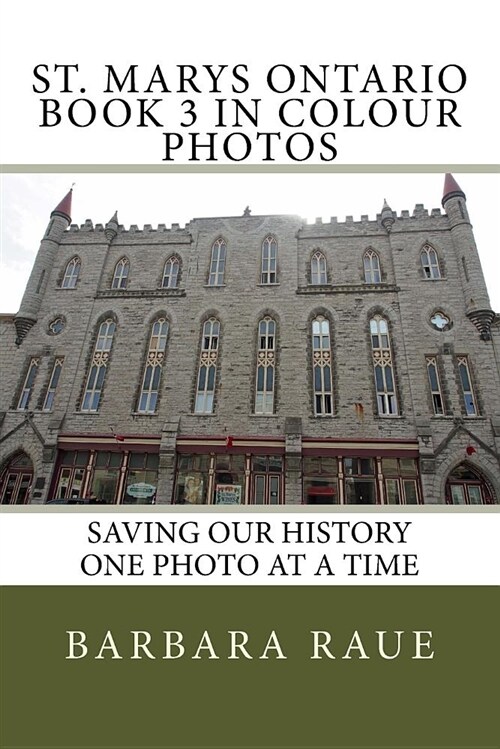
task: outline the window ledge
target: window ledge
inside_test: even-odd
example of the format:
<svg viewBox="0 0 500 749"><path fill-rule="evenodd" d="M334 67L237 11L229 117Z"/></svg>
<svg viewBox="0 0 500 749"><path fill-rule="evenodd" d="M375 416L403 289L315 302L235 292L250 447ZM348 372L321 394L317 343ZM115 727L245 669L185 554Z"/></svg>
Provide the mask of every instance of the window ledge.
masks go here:
<svg viewBox="0 0 500 749"><path fill-rule="evenodd" d="M152 289L142 289L138 290L122 289L112 289L98 290L96 294L96 298L115 298L120 297L127 298L156 297L182 297L186 296L186 291L183 289L156 288Z"/></svg>
<svg viewBox="0 0 500 749"><path fill-rule="evenodd" d="M218 415L215 413L204 413L192 412L184 415L188 417L199 418L212 418Z"/></svg>
<svg viewBox="0 0 500 749"><path fill-rule="evenodd" d="M251 418L266 418L264 419L273 418L278 418L278 414L277 413L267 414L263 414L251 413L247 415Z"/></svg>
<svg viewBox="0 0 500 749"><path fill-rule="evenodd" d="M420 277L420 280L426 282L435 282L446 281L448 280L447 277L442 276L439 278L432 278Z"/></svg>
<svg viewBox="0 0 500 749"><path fill-rule="evenodd" d="M273 283L258 283L257 286L263 288L280 286L281 285L280 282L275 282Z"/></svg>
<svg viewBox="0 0 500 749"><path fill-rule="evenodd" d="M158 417L160 413L156 412L148 412L132 411L131 414L134 418L137 417L148 417L146 418L154 417Z"/></svg>
<svg viewBox="0 0 500 749"><path fill-rule="evenodd" d="M221 289L219 288L224 288L228 285L226 283L220 284L210 284L206 283L208 284L204 284L204 288L210 288L208 289L216 288Z"/></svg>

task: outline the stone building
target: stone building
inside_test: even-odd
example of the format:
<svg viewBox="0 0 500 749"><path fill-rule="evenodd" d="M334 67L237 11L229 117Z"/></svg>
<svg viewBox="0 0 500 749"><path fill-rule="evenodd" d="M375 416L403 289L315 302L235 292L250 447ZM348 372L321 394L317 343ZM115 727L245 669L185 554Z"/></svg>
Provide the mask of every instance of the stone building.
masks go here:
<svg viewBox="0 0 500 749"><path fill-rule="evenodd" d="M1 316L0 495L2 503L41 503L51 499L91 498L105 503L288 503L405 504L426 503L482 504L500 502L500 454L499 319L491 309L462 189L451 175L445 176L443 211L418 206L397 216L386 203L376 219L306 223L295 215L250 215L193 219L187 226L121 227L116 214L105 224L70 225L71 191L52 212L18 314Z"/></svg>

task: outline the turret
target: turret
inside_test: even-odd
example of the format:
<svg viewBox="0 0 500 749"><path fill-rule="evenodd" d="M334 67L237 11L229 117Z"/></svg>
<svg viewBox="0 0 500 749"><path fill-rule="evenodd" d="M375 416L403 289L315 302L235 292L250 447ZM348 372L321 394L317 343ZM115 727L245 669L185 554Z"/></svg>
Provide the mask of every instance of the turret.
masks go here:
<svg viewBox="0 0 500 749"><path fill-rule="evenodd" d="M111 219L107 223L105 227L105 236L110 244L117 235L118 231L118 221L117 212L116 210Z"/></svg>
<svg viewBox="0 0 500 749"><path fill-rule="evenodd" d="M445 210L449 220L451 232L457 256L465 300L467 317L471 320L478 330L483 340L491 340L491 324L494 318L494 313L491 309L489 298L469 217L466 204L466 196L452 175L448 173L445 178L442 205Z"/></svg>
<svg viewBox="0 0 500 749"><path fill-rule="evenodd" d="M388 204L385 198L381 214L381 223L385 230L389 233L391 232L393 224L395 223L395 221L392 210Z"/></svg>
<svg viewBox="0 0 500 749"><path fill-rule="evenodd" d="M68 227L71 221L71 211L72 189L71 189L52 212L50 216L50 221L40 245L30 277L27 284L19 310L15 317L16 339L16 344L20 345L31 328L37 321L42 299L48 282L49 277L63 233Z"/></svg>

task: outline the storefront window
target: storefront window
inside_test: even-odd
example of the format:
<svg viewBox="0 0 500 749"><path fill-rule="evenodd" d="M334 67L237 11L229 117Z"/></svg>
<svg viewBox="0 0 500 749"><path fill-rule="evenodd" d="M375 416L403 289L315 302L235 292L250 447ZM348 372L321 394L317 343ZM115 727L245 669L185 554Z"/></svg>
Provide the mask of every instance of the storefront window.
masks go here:
<svg viewBox="0 0 500 749"><path fill-rule="evenodd" d="M215 473L214 496L213 500L215 504L241 504L245 502L245 456L241 455L215 455Z"/></svg>
<svg viewBox="0 0 500 749"><path fill-rule="evenodd" d="M377 500L377 494L375 476L375 463L373 458L353 458L349 457L344 459L345 489L345 504L376 504Z"/></svg>
<svg viewBox="0 0 500 749"><path fill-rule="evenodd" d="M129 457L125 484L123 504L153 504L156 500L159 454L135 453L131 453Z"/></svg>
<svg viewBox="0 0 500 749"><path fill-rule="evenodd" d="M418 473L417 462L414 458L382 458L382 472L384 477L386 500L386 504L418 504L419 500L417 476Z"/></svg>
<svg viewBox="0 0 500 749"><path fill-rule="evenodd" d="M337 458L322 457L305 457L303 463L303 471L304 477L303 481L304 501L307 504L336 504L339 502L338 481L338 462Z"/></svg>
<svg viewBox="0 0 500 749"><path fill-rule="evenodd" d="M176 483L175 494L175 504L205 504L207 501L210 459L210 455L179 455L178 459Z"/></svg>

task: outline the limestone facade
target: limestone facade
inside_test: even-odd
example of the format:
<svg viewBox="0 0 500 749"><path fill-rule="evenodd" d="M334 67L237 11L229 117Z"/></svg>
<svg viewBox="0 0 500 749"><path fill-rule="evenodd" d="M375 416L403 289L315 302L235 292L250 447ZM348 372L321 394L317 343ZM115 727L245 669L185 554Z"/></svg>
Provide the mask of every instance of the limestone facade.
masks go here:
<svg viewBox="0 0 500 749"><path fill-rule="evenodd" d="M106 224L70 225L71 193L52 213L18 314L1 316L0 497L5 501L41 503L57 497L92 497L110 502L404 503L500 502L500 446L499 323L491 309L463 193L451 175L446 176L442 209L426 210L422 204L397 216L386 203L377 218L309 223L294 215L250 215L194 219L185 226L120 226L116 215ZM152 341L153 325L161 320L163 345ZM92 365L101 384L90 393ZM209 342L207 321L219 323ZM261 322L275 323L264 335ZM258 360L268 367L258 374ZM147 361L153 365L146 381Z"/></svg>

